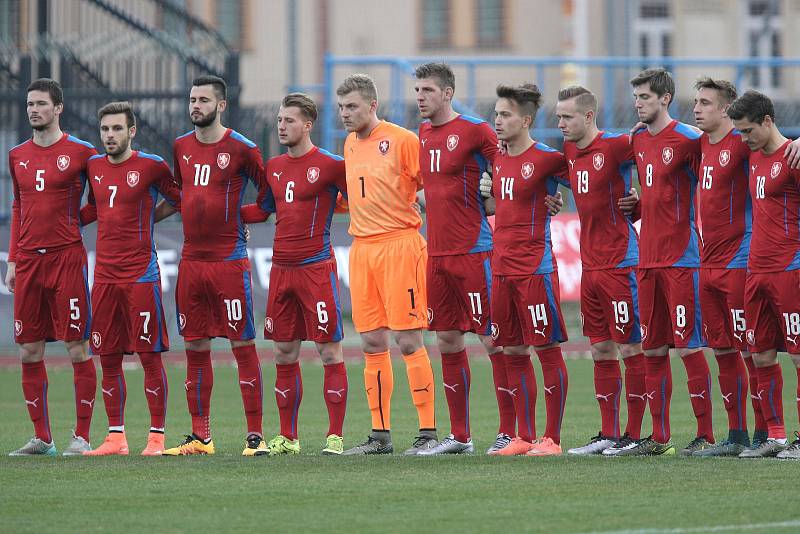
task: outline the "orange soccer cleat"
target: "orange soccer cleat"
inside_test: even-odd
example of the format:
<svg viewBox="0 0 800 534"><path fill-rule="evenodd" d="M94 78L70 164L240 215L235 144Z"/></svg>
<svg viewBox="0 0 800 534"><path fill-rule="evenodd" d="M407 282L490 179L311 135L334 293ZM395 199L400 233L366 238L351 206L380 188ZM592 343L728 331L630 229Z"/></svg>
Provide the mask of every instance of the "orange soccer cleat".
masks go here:
<svg viewBox="0 0 800 534"><path fill-rule="evenodd" d="M496 456L502 456L525 455L533 446L533 444L519 437L514 437L507 446L499 450L490 452L489 455Z"/></svg>
<svg viewBox="0 0 800 534"><path fill-rule="evenodd" d="M124 432L110 432L107 436L102 444L97 448L93 450L83 452L83 456L95 456L118 455L129 455L129 450L127 440Z"/></svg>
<svg viewBox="0 0 800 534"><path fill-rule="evenodd" d="M164 434L156 432L150 432L148 435L147 444L145 448L141 453L142 456L160 456L165 447L165 439Z"/></svg>
<svg viewBox="0 0 800 534"><path fill-rule="evenodd" d="M528 456L553 456L562 454L562 450L560 445L555 443L550 437L545 437L541 439L534 441L530 450L525 454Z"/></svg>

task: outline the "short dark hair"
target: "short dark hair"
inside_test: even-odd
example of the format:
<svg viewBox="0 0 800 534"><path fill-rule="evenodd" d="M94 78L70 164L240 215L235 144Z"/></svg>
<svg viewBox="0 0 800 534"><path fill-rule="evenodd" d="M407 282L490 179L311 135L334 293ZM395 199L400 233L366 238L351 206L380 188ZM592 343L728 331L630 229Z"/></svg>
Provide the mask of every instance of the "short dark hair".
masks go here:
<svg viewBox="0 0 800 534"><path fill-rule="evenodd" d="M318 110L315 103L307 94L296 92L286 95L282 101L281 105L283 108L292 107L298 108L306 119L313 122L317 120L318 114Z"/></svg>
<svg viewBox="0 0 800 534"><path fill-rule="evenodd" d="M739 120L746 119L753 123L762 124L766 116L770 116L775 123L775 115L774 106L770 98L760 92L753 90L748 90L740 97L733 101L727 111L727 115L733 120Z"/></svg>
<svg viewBox="0 0 800 534"><path fill-rule="evenodd" d="M712 78L707 76L699 77L695 84L695 90L706 89L716 90L723 105L732 103L737 97L737 90L733 83L726 80Z"/></svg>
<svg viewBox="0 0 800 534"><path fill-rule="evenodd" d="M124 114L126 118L126 123L128 128L135 126L136 122L132 106L129 101L119 101L117 102L110 102L101 107L98 111L98 119L100 120L107 115Z"/></svg>
<svg viewBox="0 0 800 534"><path fill-rule="evenodd" d="M192 83L193 86L197 86L212 85L218 99L223 100L227 100L227 84L223 78L213 75L203 75L194 79Z"/></svg>
<svg viewBox="0 0 800 534"><path fill-rule="evenodd" d="M40 78L33 81L27 88L27 92L36 91L40 91L48 93L54 105L63 104L63 91L61 85L55 80L48 78Z"/></svg>
<svg viewBox="0 0 800 534"><path fill-rule="evenodd" d="M436 79L438 87L443 90L448 87L449 87L455 90L455 76L450 66L444 63L431 62L419 66L415 70L415 77L418 79L423 79L432 78Z"/></svg>
<svg viewBox="0 0 800 534"><path fill-rule="evenodd" d="M597 98L593 93L584 87L577 85L573 85L560 90L558 94L558 101L564 101L574 98L579 109L585 112L586 111L591 110L596 113L597 111Z"/></svg>
<svg viewBox="0 0 800 534"><path fill-rule="evenodd" d="M515 102L519 107L523 115L529 115L533 119L542 104L542 95L537 85L530 83L525 83L519 86L498 85L496 89L497 98L506 98Z"/></svg>
<svg viewBox="0 0 800 534"><path fill-rule="evenodd" d="M629 81L634 88L648 83L650 88L659 98L668 93L670 94L670 103L674 100L675 92L675 83L670 73L664 68L645 69Z"/></svg>

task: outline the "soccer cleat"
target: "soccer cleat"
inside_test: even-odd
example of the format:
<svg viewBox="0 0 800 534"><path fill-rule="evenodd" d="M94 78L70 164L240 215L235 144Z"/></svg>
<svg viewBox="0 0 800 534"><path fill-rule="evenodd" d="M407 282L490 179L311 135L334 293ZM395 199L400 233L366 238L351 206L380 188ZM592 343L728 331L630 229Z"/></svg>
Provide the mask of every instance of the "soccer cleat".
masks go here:
<svg viewBox="0 0 800 534"><path fill-rule="evenodd" d="M751 447L742 451L738 458L758 458L775 457L781 452L787 449L789 446L772 438L769 438L765 441L760 443L758 447Z"/></svg>
<svg viewBox="0 0 800 534"><path fill-rule="evenodd" d="M82 452L83 456L97 456L120 455L129 455L129 450L126 437L124 432L110 432L107 436L102 444L96 449Z"/></svg>
<svg viewBox="0 0 800 534"><path fill-rule="evenodd" d="M490 455L494 452L501 450L509 445L512 440L511 436L507 434L503 433L498 433L495 441L492 446L487 449L486 454Z"/></svg>
<svg viewBox="0 0 800 534"><path fill-rule="evenodd" d="M572 448L567 451L569 455L595 455L603 453L603 451L617 444L617 440L614 438L603 436L600 431L596 436L592 437L586 445L580 447Z"/></svg>
<svg viewBox="0 0 800 534"><path fill-rule="evenodd" d="M393 446L391 440L382 440L370 435L365 442L361 444L346 450L341 454L346 455L363 455L386 454L393 454Z"/></svg>
<svg viewBox="0 0 800 534"><path fill-rule="evenodd" d="M160 456L165 447L165 437L163 433L155 432L149 432L146 447L141 453L142 456Z"/></svg>
<svg viewBox="0 0 800 534"><path fill-rule="evenodd" d="M537 440L532 443L533 447L525 454L528 456L556 456L562 454L562 449L560 445L555 443L550 437L544 437L544 438Z"/></svg>
<svg viewBox="0 0 800 534"><path fill-rule="evenodd" d="M602 451L602 456L617 456L621 451L630 449L637 445L639 440L633 438L626 432L614 445Z"/></svg>
<svg viewBox="0 0 800 534"><path fill-rule="evenodd" d="M423 451L432 449L434 447L438 444L437 435L435 430L421 430L419 435L415 439L410 448L404 451L404 455L416 455Z"/></svg>
<svg viewBox="0 0 800 534"><path fill-rule="evenodd" d="M795 432L796 439L785 449L777 454L776 457L780 459L800 459L800 433Z"/></svg>
<svg viewBox="0 0 800 534"><path fill-rule="evenodd" d="M656 442L651 436L637 441L635 445L626 448L615 455L619 457L626 456L648 456L671 455L675 455L676 451L674 446L671 442L663 443Z"/></svg>
<svg viewBox="0 0 800 534"><path fill-rule="evenodd" d="M757 430L754 431L751 445L747 448L754 448L758 446L764 442L769 438L768 431L764 430Z"/></svg>
<svg viewBox="0 0 800 534"><path fill-rule="evenodd" d="M692 456L697 457L732 457L739 456L746 448L746 446L740 443L728 439L713 446L699 450L693 452Z"/></svg>
<svg viewBox="0 0 800 534"><path fill-rule="evenodd" d="M24 446L10 453L9 456L34 456L38 455L49 456L55 456L57 453L56 448L53 442L45 442L38 438L34 437Z"/></svg>
<svg viewBox="0 0 800 534"><path fill-rule="evenodd" d="M246 437L245 447L242 453L242 456L259 456L268 455L270 451L262 436L252 433ZM299 453L299 441L296 448Z"/></svg>
<svg viewBox="0 0 800 534"><path fill-rule="evenodd" d="M496 456L507 456L524 455L533 448L533 444L518 437L516 437L511 440L507 446L499 450L489 453L489 455Z"/></svg>
<svg viewBox="0 0 800 534"><path fill-rule="evenodd" d="M70 444L62 453L63 456L81 456L84 451L88 451L92 450L90 444L83 437L75 435L74 431L72 437Z"/></svg>
<svg viewBox="0 0 800 534"><path fill-rule="evenodd" d="M291 440L279 434L271 440L267 445L268 452L270 456L274 456L288 454L293 454L295 455L300 453L300 446L299 439Z"/></svg>
<svg viewBox="0 0 800 534"><path fill-rule="evenodd" d="M215 453L214 442L210 438L206 444L197 436L193 434L185 436L185 441L181 444L173 448L165 449L161 452L161 455L166 456L199 455L211 455Z"/></svg>
<svg viewBox="0 0 800 534"><path fill-rule="evenodd" d="M687 446L680 450L680 456L691 456L698 452L710 449L716 446L715 444L710 442L704 437L698 436L691 441Z"/></svg>
<svg viewBox="0 0 800 534"><path fill-rule="evenodd" d="M429 456L451 454L470 454L474 452L474 445L472 439L469 439L465 442L461 442L455 439L454 435L450 434L449 436L431 448L419 451L416 455L423 456Z"/></svg>
<svg viewBox="0 0 800 534"><path fill-rule="evenodd" d="M343 437L339 436L335 434L329 434L326 439L326 447L320 452L324 455L339 455L343 454Z"/></svg>

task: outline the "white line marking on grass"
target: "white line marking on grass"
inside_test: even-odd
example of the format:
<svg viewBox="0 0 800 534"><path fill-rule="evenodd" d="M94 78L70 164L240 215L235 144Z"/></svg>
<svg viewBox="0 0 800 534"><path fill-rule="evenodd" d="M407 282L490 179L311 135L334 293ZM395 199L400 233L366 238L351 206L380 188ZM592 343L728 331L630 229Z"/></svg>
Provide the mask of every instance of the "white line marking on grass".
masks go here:
<svg viewBox="0 0 800 534"><path fill-rule="evenodd" d="M779 528L800 527L800 520L790 520L790 521L748 524L726 525L720 525L700 527L678 528L652 528L623 530L607 531L594 531L588 534L685 534L690 533L723 532L745 530Z"/></svg>

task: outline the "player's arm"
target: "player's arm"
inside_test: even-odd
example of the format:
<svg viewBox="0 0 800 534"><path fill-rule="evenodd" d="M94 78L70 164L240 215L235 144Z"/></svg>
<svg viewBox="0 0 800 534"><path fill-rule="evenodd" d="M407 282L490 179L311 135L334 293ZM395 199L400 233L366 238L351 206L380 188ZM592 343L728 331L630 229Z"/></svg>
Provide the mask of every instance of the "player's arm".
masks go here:
<svg viewBox="0 0 800 534"><path fill-rule="evenodd" d="M158 164L159 177L157 181L157 189L164 199L156 205L154 212L154 218L155 222L159 222L181 210L181 190L173 177L172 173L164 161Z"/></svg>
<svg viewBox="0 0 800 534"><path fill-rule="evenodd" d="M791 169L800 169L800 137L791 142L786 148L784 153L784 157L787 161Z"/></svg>
<svg viewBox="0 0 800 534"><path fill-rule="evenodd" d="M81 226L85 226L97 220L97 213L96 200L93 192L93 188L90 183L90 186L86 204L81 207L79 214L80 222Z"/></svg>
<svg viewBox="0 0 800 534"><path fill-rule="evenodd" d="M419 164L419 139L413 132L410 132L402 138L401 153L401 163L409 178L415 185L416 191L420 191L423 187L423 180Z"/></svg>
<svg viewBox="0 0 800 534"><path fill-rule="evenodd" d="M481 123L479 127L480 137L480 152L487 163L487 167L481 174L481 180L484 174L488 174L491 179L493 164L495 158L499 151L496 133L487 123ZM479 188L484 199L484 208L487 215L494 215L496 210L496 201L491 195L491 181L489 183L488 188L489 196L485 195L481 186L482 180Z"/></svg>
<svg viewBox="0 0 800 534"><path fill-rule="evenodd" d="M17 248L20 230L20 218L21 214L20 205L20 194L17 180L15 176L13 163L9 154L9 170L11 175L13 187L13 196L11 220L11 230L10 234L8 260L7 263L8 267L5 279L5 285L12 294L15 288L16 275L15 271Z"/></svg>
<svg viewBox="0 0 800 534"><path fill-rule="evenodd" d="M569 189L570 185L568 175L568 168L566 159L562 153L557 152L554 162L555 169L551 174L553 179L559 184ZM558 214L563 207L563 198L561 192L557 190L555 195L545 195L545 206L547 207L549 215L553 216Z"/></svg>
<svg viewBox="0 0 800 534"><path fill-rule="evenodd" d="M334 209L334 213L345 213L349 212L349 208L346 175L346 167L344 159L340 161L336 160L336 178L335 182L336 186L339 190Z"/></svg>

